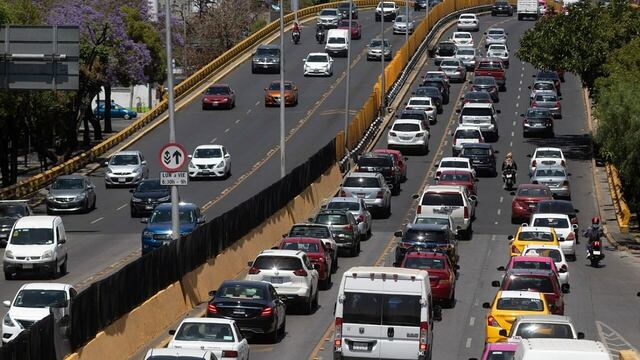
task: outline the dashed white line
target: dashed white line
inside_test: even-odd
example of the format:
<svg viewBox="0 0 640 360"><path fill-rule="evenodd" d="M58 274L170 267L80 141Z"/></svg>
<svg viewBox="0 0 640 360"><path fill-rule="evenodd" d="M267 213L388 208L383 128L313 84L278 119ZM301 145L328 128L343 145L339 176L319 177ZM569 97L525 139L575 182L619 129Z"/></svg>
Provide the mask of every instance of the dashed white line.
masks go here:
<svg viewBox="0 0 640 360"><path fill-rule="evenodd" d="M215 143L217 139L217 138L218 137L214 138L209 142L211 143Z"/></svg>
<svg viewBox="0 0 640 360"><path fill-rule="evenodd" d="M472 338L467 338L466 343L466 348L470 348L471 346Z"/></svg>
<svg viewBox="0 0 640 360"><path fill-rule="evenodd" d="M520 95L517 95L517 100L521 99L520 98ZM519 89L520 91L520 88Z"/></svg>
<svg viewBox="0 0 640 360"><path fill-rule="evenodd" d="M491 238L491 241L495 241L496 240L496 236L494 233Z"/></svg>
<svg viewBox="0 0 640 360"><path fill-rule="evenodd" d="M118 211L122 209L128 205L127 203L126 203L122 205L115 210Z"/></svg>
<svg viewBox="0 0 640 360"><path fill-rule="evenodd" d="M514 120L512 124L513 124L514 127L516 125L516 121Z"/></svg>
<svg viewBox="0 0 640 360"><path fill-rule="evenodd" d="M513 146L513 142L511 141L509 146L512 147Z"/></svg>
<svg viewBox="0 0 640 360"><path fill-rule="evenodd" d="M230 131L230 130L228 127L224 132L226 133Z"/></svg>
<svg viewBox="0 0 640 360"><path fill-rule="evenodd" d="M519 102L516 103L516 108L520 107L519 106Z"/></svg>
<svg viewBox="0 0 640 360"><path fill-rule="evenodd" d="M260 103L260 101L257 101L255 104L255 106L258 106Z"/></svg>
<svg viewBox="0 0 640 360"><path fill-rule="evenodd" d="M498 221L496 221L495 220L494 225L498 225Z"/></svg>
<svg viewBox="0 0 640 360"><path fill-rule="evenodd" d="M499 202L502 203L504 199L505 198L501 196L499 199Z"/></svg>
<svg viewBox="0 0 640 360"><path fill-rule="evenodd" d="M520 80L519 84L522 85L522 80Z"/></svg>
<svg viewBox="0 0 640 360"><path fill-rule="evenodd" d="M521 77L525 76L523 75L525 74L521 73Z"/></svg>
<svg viewBox="0 0 640 360"><path fill-rule="evenodd" d="M238 119L234 122L237 124L242 120Z"/></svg>
<svg viewBox="0 0 640 360"><path fill-rule="evenodd" d="M497 215L500 215L501 213L501 209L498 209L497 211Z"/></svg>
<svg viewBox="0 0 640 360"><path fill-rule="evenodd" d="M246 113L246 114L250 114L252 110L253 109L248 109Z"/></svg>
<svg viewBox="0 0 640 360"><path fill-rule="evenodd" d="M523 72L525 69L524 65L522 68Z"/></svg>
<svg viewBox="0 0 640 360"><path fill-rule="evenodd" d="M102 220L103 219L105 218L103 217L101 217L99 218L92 221L91 220L91 224L97 223L98 222Z"/></svg>
<svg viewBox="0 0 640 360"><path fill-rule="evenodd" d="M475 317L470 317L469 324L469 326L474 326L475 322Z"/></svg>
<svg viewBox="0 0 640 360"><path fill-rule="evenodd" d="M512 138L513 137L514 137L515 134L513 130L511 133Z"/></svg>

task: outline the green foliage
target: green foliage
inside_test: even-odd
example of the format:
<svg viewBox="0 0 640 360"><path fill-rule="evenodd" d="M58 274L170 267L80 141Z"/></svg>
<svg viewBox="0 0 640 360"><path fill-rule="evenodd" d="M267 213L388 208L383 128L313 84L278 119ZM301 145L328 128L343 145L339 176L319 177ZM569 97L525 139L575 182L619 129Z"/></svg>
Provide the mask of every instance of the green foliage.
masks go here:
<svg viewBox="0 0 640 360"><path fill-rule="evenodd" d="M149 83L162 83L166 78L166 53L159 32L147 20L142 18L139 11L134 8L125 6L121 9L126 13L125 23L127 28L127 33L132 40L138 43L144 43L150 52L151 62L145 68L145 74L149 79Z"/></svg>

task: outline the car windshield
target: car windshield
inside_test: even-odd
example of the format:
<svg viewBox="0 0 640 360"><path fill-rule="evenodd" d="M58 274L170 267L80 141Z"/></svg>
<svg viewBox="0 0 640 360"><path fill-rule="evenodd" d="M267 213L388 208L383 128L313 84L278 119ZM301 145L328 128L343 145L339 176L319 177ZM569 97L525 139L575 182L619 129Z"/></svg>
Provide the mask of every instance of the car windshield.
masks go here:
<svg viewBox="0 0 640 360"><path fill-rule="evenodd" d="M280 88L280 83L278 82L272 82L269 87L269 90L279 90ZM285 88L285 90L292 90L292 83L288 82L285 82L284 86Z"/></svg>
<svg viewBox="0 0 640 360"><path fill-rule="evenodd" d="M474 20L475 18L475 16L473 15L465 14L461 14L459 18L463 20Z"/></svg>
<svg viewBox="0 0 640 360"><path fill-rule="evenodd" d="M434 87L438 89L439 92L443 85L441 81L439 81L431 79L432 80L426 80L423 82L423 86L428 87Z"/></svg>
<svg viewBox="0 0 640 360"><path fill-rule="evenodd" d="M461 161L453 161L447 160L449 161L443 161L440 163L440 167L445 168L462 168L467 169L469 168L469 164L465 162Z"/></svg>
<svg viewBox="0 0 640 360"><path fill-rule="evenodd" d="M148 180L141 182L138 186L136 190L138 192L145 192L164 191L168 191L170 187L163 185L161 185L159 180Z"/></svg>
<svg viewBox="0 0 640 360"><path fill-rule="evenodd" d="M298 250L302 251L306 253L320 253L320 247L318 243L300 242L290 241L286 241L282 243L281 249L290 250Z"/></svg>
<svg viewBox="0 0 640 360"><path fill-rule="evenodd" d="M351 6L353 10L354 9L356 8L355 4L351 5L352 4L348 2L344 3L339 3L337 7L337 8L341 10L348 11L350 7Z"/></svg>
<svg viewBox="0 0 640 360"><path fill-rule="evenodd" d="M222 156L222 150L218 148L204 148L200 149L196 149L194 153L194 158L221 158Z"/></svg>
<svg viewBox="0 0 640 360"><path fill-rule="evenodd" d="M505 35L504 31L502 30L498 30L492 29L494 30L489 30L488 33L489 36L501 36Z"/></svg>
<svg viewBox="0 0 640 360"><path fill-rule="evenodd" d="M507 49L505 45L498 44L494 44L489 47L490 52L491 51L506 51Z"/></svg>
<svg viewBox="0 0 640 360"><path fill-rule="evenodd" d="M425 230L415 229L410 228L405 231L402 238L401 242L417 242L424 243L428 242L443 243L449 243L447 233L448 230L444 231Z"/></svg>
<svg viewBox="0 0 640 360"><path fill-rule="evenodd" d="M59 178L51 185L51 189L57 190L68 189L83 189L84 187L84 181L83 179Z"/></svg>
<svg viewBox="0 0 640 360"><path fill-rule="evenodd" d="M333 201L335 202L331 202L325 207L328 209L347 210L352 211L356 211L360 210L360 205L358 202L346 201Z"/></svg>
<svg viewBox="0 0 640 360"><path fill-rule="evenodd" d="M401 124L394 124L393 129L393 130L403 132L415 132L420 131L420 126L417 124L403 123L399 123Z"/></svg>
<svg viewBox="0 0 640 360"><path fill-rule="evenodd" d="M393 161L390 157L362 156L358 161L358 166L365 167L389 167L393 166Z"/></svg>
<svg viewBox="0 0 640 360"><path fill-rule="evenodd" d="M463 147L462 154L462 155L475 156L490 156L490 149L486 148L467 147Z"/></svg>
<svg viewBox="0 0 640 360"><path fill-rule="evenodd" d="M419 224L426 224L443 225L450 226L450 224L449 219L445 218L435 217L419 217L415 219L414 223Z"/></svg>
<svg viewBox="0 0 640 360"><path fill-rule="evenodd" d="M455 35L454 33L454 38L459 39L467 39L471 38L471 34L465 33L456 33Z"/></svg>
<svg viewBox="0 0 640 360"><path fill-rule="evenodd" d="M517 196L522 197L551 197L551 195L547 189L543 188L528 188L524 187L519 189L518 188Z"/></svg>
<svg viewBox="0 0 640 360"><path fill-rule="evenodd" d="M428 193L423 196L421 205L430 206L464 206L462 195L458 193Z"/></svg>
<svg viewBox="0 0 640 360"><path fill-rule="evenodd" d="M543 82L538 82L534 84L533 89L536 90L555 90L555 86L553 83Z"/></svg>
<svg viewBox="0 0 640 360"><path fill-rule="evenodd" d="M540 71L536 76L536 78L541 80L543 79L548 80L546 79L552 80L556 80L559 78L557 74L558 73L546 71Z"/></svg>
<svg viewBox="0 0 640 360"><path fill-rule="evenodd" d="M289 233L289 236L294 237L303 237L324 238L330 238L330 233L328 229L322 226L318 226L296 225L298 226L293 226Z"/></svg>
<svg viewBox="0 0 640 360"><path fill-rule="evenodd" d="M158 209L154 211L148 223L167 223L171 222L171 209L167 208L168 209ZM184 224L195 223L195 215L192 210L188 210L180 209L179 214L180 223Z"/></svg>
<svg viewBox="0 0 640 360"><path fill-rule="evenodd" d="M383 5L384 8L393 8L395 7L395 3L384 2Z"/></svg>
<svg viewBox="0 0 640 360"><path fill-rule="evenodd" d="M575 212L573 205L567 201L542 201L537 204L536 212L543 213L554 213L569 214L573 215Z"/></svg>
<svg viewBox="0 0 640 360"><path fill-rule="evenodd" d="M322 10L321 10L319 15L322 16L338 16L338 11L334 9L324 9Z"/></svg>
<svg viewBox="0 0 640 360"><path fill-rule="evenodd" d="M395 22L406 22L406 18L402 15L400 15L396 17Z"/></svg>
<svg viewBox="0 0 640 360"><path fill-rule="evenodd" d="M538 177L565 177L566 175L564 171L565 170L557 169L537 169L536 172L535 176Z"/></svg>
<svg viewBox="0 0 640 360"><path fill-rule="evenodd" d="M491 85L495 86L496 84L496 82L494 78L492 77L486 77L482 76L484 77L476 77L474 80L474 85L481 85L486 86Z"/></svg>
<svg viewBox="0 0 640 360"><path fill-rule="evenodd" d="M218 298L235 298L256 299L261 300L265 299L266 293L266 289L262 287L257 287L252 285L244 284L234 284L232 285L224 285L216 292L215 297Z"/></svg>
<svg viewBox="0 0 640 360"><path fill-rule="evenodd" d="M302 264L301 260L297 257L287 256L259 256L252 265L254 267L258 269L274 269L286 271L290 271L300 269L302 268Z"/></svg>
<svg viewBox="0 0 640 360"><path fill-rule="evenodd" d="M503 290L520 291L533 291L545 293L553 293L554 289L553 285L549 277L545 276L517 275L518 276L511 275L507 281L507 285Z"/></svg>
<svg viewBox="0 0 640 360"><path fill-rule="evenodd" d="M499 298L495 307L499 310L508 310L531 311L544 311L544 306L543 301L539 299L525 298Z"/></svg>
<svg viewBox="0 0 640 360"><path fill-rule="evenodd" d="M502 70L503 68L502 64L501 62L493 61L484 61L479 64L478 67L479 70Z"/></svg>
<svg viewBox="0 0 640 360"><path fill-rule="evenodd" d="M546 102L556 102L557 100L557 96L553 94L537 94L535 97L535 101Z"/></svg>
<svg viewBox="0 0 640 360"><path fill-rule="evenodd" d="M431 106L431 100L428 98L424 99L410 99L407 105L408 107L413 106Z"/></svg>
<svg viewBox="0 0 640 360"><path fill-rule="evenodd" d="M490 350L487 356L486 360L513 360L515 357L515 351L499 350ZM500 5L505 4L507 3L498 2L497 4Z"/></svg>
<svg viewBox="0 0 640 360"><path fill-rule="evenodd" d="M526 117L529 118L551 118L551 114L548 109L531 108L527 110Z"/></svg>
<svg viewBox="0 0 640 360"><path fill-rule="evenodd" d="M466 48L460 48L462 49L458 49L456 53L458 55L465 55L463 56L473 55L471 56L475 55L475 51L474 49Z"/></svg>
<svg viewBox="0 0 640 360"><path fill-rule="evenodd" d="M331 225L344 225L349 224L348 218L347 216L343 214L338 214L322 213L317 215L314 222L322 224Z"/></svg>
<svg viewBox="0 0 640 360"><path fill-rule="evenodd" d="M327 42L330 44L342 44L346 43L346 39L342 37L330 37Z"/></svg>
<svg viewBox="0 0 640 360"><path fill-rule="evenodd" d="M275 57L279 56L279 48L258 48L256 52L256 55L259 56L271 56Z"/></svg>
<svg viewBox="0 0 640 360"><path fill-rule="evenodd" d="M224 86L216 86L214 87L209 87L206 91L205 95L228 95L230 94L230 90L228 87Z"/></svg>
<svg viewBox="0 0 640 360"><path fill-rule="evenodd" d="M525 339L536 338L574 339L572 328L569 324L565 324L541 323L537 322L535 323L520 324L515 334L514 335Z"/></svg>
<svg viewBox="0 0 640 360"><path fill-rule="evenodd" d="M49 245L54 243L54 238L53 229L47 228L15 228L11 236L10 243L14 245Z"/></svg>
<svg viewBox="0 0 640 360"><path fill-rule="evenodd" d="M444 173L440 175L440 181L454 181L471 182L471 178L470 174L456 173Z"/></svg>
<svg viewBox="0 0 640 360"><path fill-rule="evenodd" d="M561 152L553 150L541 150L536 152L536 154L535 158L558 158L558 159L562 158Z"/></svg>
<svg viewBox="0 0 640 360"><path fill-rule="evenodd" d="M59 290L25 289L20 291L17 295L15 300L12 306L30 308L44 308L63 304L66 300L66 291Z"/></svg>
<svg viewBox="0 0 640 360"><path fill-rule="evenodd" d="M28 214L26 206L18 204L0 204L0 217L11 217L13 218L20 217L24 216Z"/></svg>
<svg viewBox="0 0 640 360"><path fill-rule="evenodd" d="M230 324L194 322L183 322L175 335L174 340L181 341L208 342L229 342L231 343L235 341Z"/></svg>
<svg viewBox="0 0 640 360"><path fill-rule="evenodd" d="M137 155L116 155L111 158L110 165L120 166L133 165L138 165L139 163L139 159Z"/></svg>
<svg viewBox="0 0 640 360"><path fill-rule="evenodd" d="M457 130L454 137L456 139L478 139L482 136L480 136L480 132L477 130L473 130L468 129L464 130Z"/></svg>
<svg viewBox="0 0 640 360"><path fill-rule="evenodd" d="M545 227L564 228L569 228L569 221L565 218L548 218L536 217L534 220L533 226Z"/></svg>
<svg viewBox="0 0 640 360"><path fill-rule="evenodd" d="M522 261L518 260L513 263L513 269L526 269L547 270L551 270L551 265L549 262L537 261Z"/></svg>
<svg viewBox="0 0 640 360"><path fill-rule="evenodd" d="M544 231L521 231L518 236L518 241L534 241L553 242L554 238L552 233Z"/></svg>
<svg viewBox="0 0 640 360"><path fill-rule="evenodd" d="M445 269L445 263L444 259L440 258L417 257L415 256L406 256L403 266L404 268L417 269Z"/></svg>
<svg viewBox="0 0 640 360"><path fill-rule="evenodd" d="M460 63L458 61L454 60L443 60L441 63L441 67L456 67L460 66Z"/></svg>
<svg viewBox="0 0 640 360"><path fill-rule="evenodd" d="M356 21L352 21L350 26L349 20L341 20L339 24L339 27L343 27L350 28L352 26L357 26L357 22Z"/></svg>
<svg viewBox="0 0 640 360"><path fill-rule="evenodd" d="M438 54L442 56L452 56L455 54L456 50L456 46L453 44L440 44L437 50Z"/></svg>
<svg viewBox="0 0 640 360"><path fill-rule="evenodd" d="M326 55L311 55L309 56L308 56L306 61L309 62L313 62L324 63L328 62L328 59Z"/></svg>
<svg viewBox="0 0 640 360"><path fill-rule="evenodd" d="M343 183L343 187L369 188L381 188L377 178L373 177L347 177Z"/></svg>
<svg viewBox="0 0 640 360"><path fill-rule="evenodd" d="M530 255L535 256L539 256L548 257L552 259L553 259L553 261L557 263L562 261L562 256L560 252L561 251L557 249L537 248L530 248L525 251L523 255L526 256Z"/></svg>
<svg viewBox="0 0 640 360"><path fill-rule="evenodd" d="M381 43L382 43L380 39L372 39L369 46L372 47L381 47ZM385 39L384 42L384 46L387 47L389 46L388 40Z"/></svg>

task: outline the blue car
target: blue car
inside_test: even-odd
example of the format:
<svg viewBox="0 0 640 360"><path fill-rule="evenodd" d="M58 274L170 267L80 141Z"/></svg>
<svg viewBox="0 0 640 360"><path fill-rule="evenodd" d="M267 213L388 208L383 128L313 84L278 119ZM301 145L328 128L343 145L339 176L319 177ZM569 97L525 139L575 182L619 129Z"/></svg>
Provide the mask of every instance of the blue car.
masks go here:
<svg viewBox="0 0 640 360"><path fill-rule="evenodd" d="M138 117L136 112L123 107L119 105L112 101L111 106L111 118L123 118L127 120ZM93 109L94 115L100 119L104 118L105 108L104 101L99 101L98 106Z"/></svg>
<svg viewBox="0 0 640 360"><path fill-rule="evenodd" d="M147 224L141 235L142 254L147 253L159 247L172 241L171 232L171 203L162 203L155 208L150 218L141 219L141 222ZM199 226L205 222L205 216L201 214L200 208L196 205L192 203L179 203L180 230L180 235L183 236L190 234Z"/></svg>

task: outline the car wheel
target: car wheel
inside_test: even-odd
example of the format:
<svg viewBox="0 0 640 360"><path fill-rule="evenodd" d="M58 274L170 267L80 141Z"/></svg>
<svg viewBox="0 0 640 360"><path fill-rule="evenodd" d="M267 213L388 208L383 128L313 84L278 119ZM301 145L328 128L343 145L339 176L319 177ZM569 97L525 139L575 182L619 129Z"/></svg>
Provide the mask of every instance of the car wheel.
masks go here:
<svg viewBox="0 0 640 360"><path fill-rule="evenodd" d="M60 275L63 276L68 273L67 272L68 257L66 255L64 263L60 266Z"/></svg>
<svg viewBox="0 0 640 360"><path fill-rule="evenodd" d="M445 307L450 309L455 307L455 288L451 296L445 303Z"/></svg>
<svg viewBox="0 0 640 360"><path fill-rule="evenodd" d="M131 207L130 210L130 217L133 218L137 218L138 216L138 214L134 207Z"/></svg>
<svg viewBox="0 0 640 360"><path fill-rule="evenodd" d="M327 290L330 288L331 282L331 275L329 271L326 276L327 276L322 282L321 286L323 290Z"/></svg>
<svg viewBox="0 0 640 360"><path fill-rule="evenodd" d="M132 117L128 114L126 114L122 117L126 120L130 120L131 118Z"/></svg>
<svg viewBox="0 0 640 360"><path fill-rule="evenodd" d="M59 276L59 268L56 262L56 265L55 263L54 267L50 273L50 275L51 279L57 279ZM56 260L58 259L54 260L54 261L58 261Z"/></svg>
<svg viewBox="0 0 640 360"><path fill-rule="evenodd" d="M49 215L53 215L53 210L48 207L46 209L46 214Z"/></svg>
<svg viewBox="0 0 640 360"><path fill-rule="evenodd" d="M390 217L392 212L391 211L391 205L390 202L388 206L385 210L385 218L389 218Z"/></svg>
<svg viewBox="0 0 640 360"><path fill-rule="evenodd" d="M273 332L267 334L268 341L273 344L277 343L279 338L280 333L279 329L277 325L278 324L278 320L276 318L276 330L275 328Z"/></svg>
<svg viewBox="0 0 640 360"><path fill-rule="evenodd" d="M278 329L279 332L281 336L284 336L286 332L286 314L285 317L283 321L281 326Z"/></svg>
<svg viewBox="0 0 640 360"><path fill-rule="evenodd" d="M13 280L15 278L13 274L8 272L4 272L4 276L5 280Z"/></svg>
<svg viewBox="0 0 640 360"><path fill-rule="evenodd" d="M336 273L338 268L338 257L337 254L333 260L332 265L332 273Z"/></svg>
<svg viewBox="0 0 640 360"><path fill-rule="evenodd" d="M314 310L318 308L318 303L319 303L318 299L319 297L317 289L316 290L315 295L313 300L312 303L312 310Z"/></svg>
<svg viewBox="0 0 640 360"><path fill-rule="evenodd" d="M464 239L467 240L471 240L473 232L472 223L471 223L468 228L464 233Z"/></svg>
<svg viewBox="0 0 640 360"><path fill-rule="evenodd" d="M372 237L372 230L371 225L370 225L366 233L366 238L369 239Z"/></svg>
<svg viewBox="0 0 640 360"><path fill-rule="evenodd" d="M91 209L91 210L95 210L96 208L97 201L97 197L95 197L92 204Z"/></svg>
<svg viewBox="0 0 640 360"><path fill-rule="evenodd" d="M306 303L305 302L304 313L308 315L309 315L313 313L313 301L312 296L309 296Z"/></svg>
<svg viewBox="0 0 640 360"><path fill-rule="evenodd" d="M357 257L359 252L358 245L354 243L352 247L350 249L350 254L349 252L350 257Z"/></svg>

